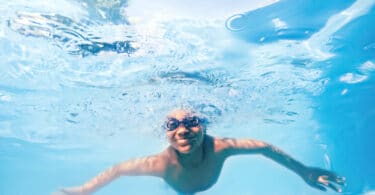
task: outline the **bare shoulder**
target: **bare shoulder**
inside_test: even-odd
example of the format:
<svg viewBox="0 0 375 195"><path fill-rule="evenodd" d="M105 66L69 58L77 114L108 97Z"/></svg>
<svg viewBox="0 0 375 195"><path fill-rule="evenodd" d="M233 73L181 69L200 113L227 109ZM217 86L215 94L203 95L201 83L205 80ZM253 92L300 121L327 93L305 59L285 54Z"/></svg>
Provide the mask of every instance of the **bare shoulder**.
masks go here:
<svg viewBox="0 0 375 195"><path fill-rule="evenodd" d="M215 151L216 152L222 152L231 147L234 144L232 144L235 139L231 138L214 137L213 136L213 140Z"/></svg>
<svg viewBox="0 0 375 195"><path fill-rule="evenodd" d="M133 159L129 160L127 160L115 166L116 169L123 175L150 175L154 176L163 177L164 172L165 172L167 164L167 160L162 152L158 154L152 155Z"/></svg>
<svg viewBox="0 0 375 195"><path fill-rule="evenodd" d="M157 164L161 168L165 169L167 167L171 160L171 155L169 149L170 151L169 147L167 148L163 151L159 153L152 156L152 158L155 164Z"/></svg>
<svg viewBox="0 0 375 195"><path fill-rule="evenodd" d="M268 146L268 144L262 141L260 141L252 139L245 139L227 138L223 138L215 137L214 139L215 151L217 152L221 152L226 153L229 155L246 152L246 153L251 152L256 152Z"/></svg>
<svg viewBox="0 0 375 195"><path fill-rule="evenodd" d="M177 160L177 155L175 150L172 146L168 146L167 148L158 154L156 156L158 160L158 162L164 166L166 168L167 168L174 164L178 163Z"/></svg>
<svg viewBox="0 0 375 195"><path fill-rule="evenodd" d="M164 177L164 174L167 169L168 165L169 159L168 155L163 151L163 152L153 155L146 157L147 161L148 161L147 163L151 170L153 170L153 171L155 175L160 177Z"/></svg>

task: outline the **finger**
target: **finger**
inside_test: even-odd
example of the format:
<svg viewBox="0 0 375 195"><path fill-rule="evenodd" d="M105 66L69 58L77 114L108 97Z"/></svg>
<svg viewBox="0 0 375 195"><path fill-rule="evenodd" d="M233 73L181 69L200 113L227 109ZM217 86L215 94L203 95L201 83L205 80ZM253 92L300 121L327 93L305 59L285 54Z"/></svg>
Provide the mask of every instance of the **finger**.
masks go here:
<svg viewBox="0 0 375 195"><path fill-rule="evenodd" d="M341 193L342 191L342 189L336 186L331 183L330 184L329 182L328 187L336 191L337 192Z"/></svg>
<svg viewBox="0 0 375 195"><path fill-rule="evenodd" d="M322 191L326 191L326 188L318 184L314 184L316 183L312 184L311 185L311 186Z"/></svg>
<svg viewBox="0 0 375 195"><path fill-rule="evenodd" d="M345 185L345 177L341 177L337 176L335 177L331 177L327 178L329 179L329 181L342 185Z"/></svg>
<svg viewBox="0 0 375 195"><path fill-rule="evenodd" d="M346 180L346 178L344 177L337 177L336 179L336 183L343 185L345 184Z"/></svg>
<svg viewBox="0 0 375 195"><path fill-rule="evenodd" d="M328 176L321 176L319 177L318 178L318 182L322 185L327 186L327 187L332 189L336 191L337 192L342 192L342 189L339 187L333 184L328 181Z"/></svg>
<svg viewBox="0 0 375 195"><path fill-rule="evenodd" d="M345 179L345 177L341 177L336 174L337 173L331 172L329 172L326 174L329 178L329 180L337 183L344 183Z"/></svg>

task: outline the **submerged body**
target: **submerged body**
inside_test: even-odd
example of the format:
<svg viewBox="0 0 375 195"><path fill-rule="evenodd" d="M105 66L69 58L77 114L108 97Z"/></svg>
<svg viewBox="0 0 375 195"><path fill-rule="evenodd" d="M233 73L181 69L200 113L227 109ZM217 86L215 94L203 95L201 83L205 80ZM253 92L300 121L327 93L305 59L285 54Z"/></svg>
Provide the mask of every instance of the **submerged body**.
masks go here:
<svg viewBox="0 0 375 195"><path fill-rule="evenodd" d="M177 191L187 193L191 193L205 190L209 188L216 183L220 174L225 158L226 158L222 151L218 150L218 147L214 145L219 143L216 139L206 135L204 141L202 145L202 156L201 160L198 160L189 164L183 164L184 160L180 160L181 157L172 146L168 147L161 155L166 155L161 159L166 159L165 163L166 167L165 173L162 177L167 183Z"/></svg>
<svg viewBox="0 0 375 195"><path fill-rule="evenodd" d="M168 115L166 123L167 137L170 145L167 149L158 154L142 158L126 161L112 167L95 177L84 185L77 187L63 189L54 194L77 195L85 195L93 193L106 184L121 176L146 175L160 177L174 189L179 193L188 194L206 190L215 184L220 174L223 164L228 157L238 154L261 154L273 160L289 169L299 175L311 186L325 191L327 187L341 193L341 189L335 184L344 184L344 179L337 176L332 172L318 168L309 167L304 165L291 157L276 147L261 141L250 139L238 139L213 137L206 134L206 123L199 115L191 111L181 110L177 110Z"/></svg>

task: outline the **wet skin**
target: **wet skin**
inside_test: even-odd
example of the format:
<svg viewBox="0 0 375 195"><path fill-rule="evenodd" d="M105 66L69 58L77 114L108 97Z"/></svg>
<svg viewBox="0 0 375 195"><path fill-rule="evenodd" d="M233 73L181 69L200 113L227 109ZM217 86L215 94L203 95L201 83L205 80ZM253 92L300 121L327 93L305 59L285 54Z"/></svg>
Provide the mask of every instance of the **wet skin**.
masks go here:
<svg viewBox="0 0 375 195"><path fill-rule="evenodd" d="M167 118L179 121L177 126L175 126L171 129L166 129L166 133L170 146L160 153L152 156L125 161L112 167L98 175L82 186L63 189L53 195L83 195L92 194L100 188L117 178L121 176L149 175L161 178L179 193L190 194L197 192L206 190L216 183L221 171L224 162L229 156L241 154L261 154L287 168L299 175L308 184L313 187L325 191L328 187L338 192L342 191L338 185L344 185L344 178L339 177L334 173L323 169L306 166L291 157L276 147L261 141L249 139L237 139L213 137L206 134L206 126L203 122L196 125L185 127L185 119L190 117L197 116L193 111L177 110L170 114Z"/></svg>
<svg viewBox="0 0 375 195"><path fill-rule="evenodd" d="M212 186L217 180L220 174L225 158L224 154L217 150L215 152L215 142L214 138L205 134L205 126L202 124L188 128L181 124L176 129L167 131L167 136L170 146L162 153L163 159L168 159L163 163L166 163L166 169L165 173L162 177L167 183L177 191L187 193L191 193L205 190ZM181 121L187 117L191 117L195 114L188 112L179 110L170 114L167 118L172 118Z"/></svg>
<svg viewBox="0 0 375 195"><path fill-rule="evenodd" d="M166 152L169 159L171 159L166 167L168 167L163 177L166 182L178 192L188 193L192 193L205 190L209 188L216 183L219 176L225 159L224 155L220 155L214 152L214 142L212 137L207 136L204 140L202 147L204 151L200 160L190 161L180 160L183 158L181 154L170 148Z"/></svg>

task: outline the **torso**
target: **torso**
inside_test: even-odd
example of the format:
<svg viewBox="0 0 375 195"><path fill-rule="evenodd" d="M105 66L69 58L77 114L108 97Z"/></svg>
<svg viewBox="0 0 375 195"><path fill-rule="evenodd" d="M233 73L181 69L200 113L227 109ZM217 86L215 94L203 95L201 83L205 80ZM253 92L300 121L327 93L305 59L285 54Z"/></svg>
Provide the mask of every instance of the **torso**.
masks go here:
<svg viewBox="0 0 375 195"><path fill-rule="evenodd" d="M203 146L204 146L204 157L202 161L199 165L191 167L184 166L179 162L175 152L172 148L168 148L166 151L169 157L166 173L163 178L167 183L177 191L185 193L192 193L205 190L209 188L216 183L221 171L223 164L225 160L225 156L221 154L215 146L216 143L213 137L207 136L205 139Z"/></svg>

